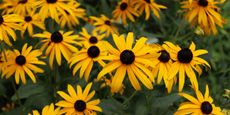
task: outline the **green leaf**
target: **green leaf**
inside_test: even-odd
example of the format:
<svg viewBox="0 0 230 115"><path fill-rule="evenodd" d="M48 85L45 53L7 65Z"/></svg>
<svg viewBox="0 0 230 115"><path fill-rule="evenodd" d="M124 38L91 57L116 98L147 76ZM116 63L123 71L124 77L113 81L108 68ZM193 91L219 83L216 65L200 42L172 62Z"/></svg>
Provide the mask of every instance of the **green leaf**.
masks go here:
<svg viewBox="0 0 230 115"><path fill-rule="evenodd" d="M44 84L38 83L34 84L30 82L29 82L25 85L21 85L21 87L17 90L18 92L19 99L28 98L28 97L36 94L41 93L46 91L45 88ZM16 92L12 97L11 99L15 101L16 99L17 101L17 97Z"/></svg>

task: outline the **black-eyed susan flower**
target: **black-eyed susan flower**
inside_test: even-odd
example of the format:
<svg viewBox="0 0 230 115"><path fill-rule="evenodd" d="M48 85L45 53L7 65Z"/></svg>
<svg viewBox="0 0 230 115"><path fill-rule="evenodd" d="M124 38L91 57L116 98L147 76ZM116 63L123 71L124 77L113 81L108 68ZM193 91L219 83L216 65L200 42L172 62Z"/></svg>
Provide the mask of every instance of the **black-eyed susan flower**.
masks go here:
<svg viewBox="0 0 230 115"><path fill-rule="evenodd" d="M82 78L84 74L84 76L86 81L88 81L89 77L90 74L92 69L95 62L97 62L102 65L104 65L104 63L101 58L102 56L106 56L107 54L107 52L104 46L104 42L101 42L95 45L89 45L84 48L83 48L78 52L74 54L73 55L71 59L69 60L70 66L71 67L75 64L76 64L73 69L73 74L74 76L79 69L80 71L80 78Z"/></svg>
<svg viewBox="0 0 230 115"><path fill-rule="evenodd" d="M221 4L226 0L215 1L217 0L193 0L192 2L190 1L186 1L182 2L183 6L181 7L187 10L187 12L185 16L186 20L188 20L189 23L191 23L191 25L195 26L199 25L204 31L206 34L210 34L212 33L217 34L217 32L216 25L222 28L225 22L221 15L218 11L219 11L219 7L216 5Z"/></svg>
<svg viewBox="0 0 230 115"><path fill-rule="evenodd" d="M16 41L16 35L14 30L22 30L22 27L17 23L23 22L22 18L18 15L14 14L10 14L6 15L0 15L0 41L2 41L2 40L7 44L11 46L12 45L10 41L9 36L13 38L14 41Z"/></svg>
<svg viewBox="0 0 230 115"><path fill-rule="evenodd" d="M93 96L95 95L95 91L90 92L90 91L92 84L93 83L89 83L84 90L83 92L82 89L80 85L77 85L77 91L70 85L68 85L68 94L62 91L58 91L57 93L65 100L62 100L56 103L57 106L62 107L60 113L70 115L74 114L75 115L94 115L96 111L101 112L102 112L102 109L97 105L100 103L100 99L98 99L92 100Z"/></svg>
<svg viewBox="0 0 230 115"><path fill-rule="evenodd" d="M31 36L34 34L34 28L33 30L34 26L35 26L43 30L45 30L45 26L43 21L40 19L38 14L35 14L35 12L32 12L28 13L28 14L24 16L24 22L21 23L21 25L23 28L22 32L21 33L22 37L27 29L28 32L30 37Z"/></svg>
<svg viewBox="0 0 230 115"><path fill-rule="evenodd" d="M12 52L9 50L3 50L2 52L1 50L0 57L0 73L6 69L6 63L10 53Z"/></svg>
<svg viewBox="0 0 230 115"><path fill-rule="evenodd" d="M49 55L49 64L51 68L53 67L54 59L54 57L56 57L56 61L58 65L61 65L62 56L62 54L67 61L69 60L72 53L77 52L78 50L76 46L78 45L78 46L82 45L77 41L79 38L79 36L73 34L74 31L65 32L63 31L56 31L52 33L45 31L42 33L33 35L33 37L37 37L43 39L41 42L43 43L41 49L41 50L45 50L45 53L48 57Z"/></svg>
<svg viewBox="0 0 230 115"><path fill-rule="evenodd" d="M155 0L135 0L134 2L135 6L135 10L139 11L140 15L141 13L142 15L145 10L145 20L148 20L150 16L152 10L154 14L157 18L160 18L159 11L162 9L166 9L167 7L156 3Z"/></svg>
<svg viewBox="0 0 230 115"><path fill-rule="evenodd" d="M30 77L34 84L35 82L36 84L36 75L35 77L34 73L42 73L45 71L35 65L45 65L45 63L44 62L39 60L38 57L42 55L42 52L39 50L32 50L32 46L27 47L27 44L25 44L22 49L21 52L21 53L17 50L16 49L10 53L7 59L6 65L4 65L8 68L3 71L3 76L5 76L7 78L13 77L11 76L14 75L16 83L18 85L21 78L23 84L26 84L26 74Z"/></svg>
<svg viewBox="0 0 230 115"><path fill-rule="evenodd" d="M105 34L98 34L97 32L93 31L92 34L88 33L88 31L84 28L81 29L83 30L79 33L81 38L81 43L85 45L94 45L100 42L101 40L102 42L102 40L105 36Z"/></svg>
<svg viewBox="0 0 230 115"><path fill-rule="evenodd" d="M150 54L151 58L154 62L155 64L156 62L156 66L153 69L152 67L153 76L151 78L153 81L156 76L157 80L157 84L160 84L163 78L166 87L168 91L168 93L170 93L172 89L173 85L174 84L176 80L175 78L170 80L168 79L169 77L169 72L173 63L173 62L168 51L165 49L169 48L164 44L162 46L160 45L154 44L150 46L154 48L154 50L153 55L151 52ZM156 52L160 55L155 55L155 53Z"/></svg>
<svg viewBox="0 0 230 115"><path fill-rule="evenodd" d="M216 107L213 103L213 99L212 98L209 94L209 88L207 84L206 86L206 90L204 96L199 90L195 90L196 96L197 98L194 97L188 94L184 93L180 93L179 95L190 101L182 103L178 109L174 114L175 115L186 115L190 114L195 115L224 115L221 111L220 107Z"/></svg>
<svg viewBox="0 0 230 115"><path fill-rule="evenodd" d="M23 16L30 12L30 11L35 10L36 10L35 7L36 7L35 4L36 0L15 0L14 2L18 3L16 4L15 4L13 13L18 14Z"/></svg>
<svg viewBox="0 0 230 115"><path fill-rule="evenodd" d="M70 28L72 28L77 25L79 25L80 21L79 23L79 18L84 18L85 14L86 16L85 9L81 8L80 7L80 3L76 2L78 1L73 1L71 2L70 2L67 4L71 9L73 13L74 14L72 14L66 10L65 11L64 9L65 13L60 13L60 17L59 15L60 19L59 22L58 22L63 29L66 26Z"/></svg>
<svg viewBox="0 0 230 115"><path fill-rule="evenodd" d="M17 2L16 2L13 0L2 0L1 4L0 5L0 9L2 10L2 14L9 14L14 12L14 6L16 6Z"/></svg>
<svg viewBox="0 0 230 115"><path fill-rule="evenodd" d="M179 73L179 91L180 93L183 89L185 81L185 74L187 75L191 82L192 86L198 88L198 84L195 72L194 71L194 70L198 72L199 74L200 70L199 67L196 66L205 66L210 67L209 63L203 59L197 56L199 56L205 54L209 53L208 52L207 50L203 50L203 49L196 50L196 47L194 43L192 42L190 46L186 48L181 48L177 45L175 45L169 42L165 42L165 44L169 47L168 50L169 53L174 62L171 67L174 68L169 71L169 79L171 79L177 76L177 73Z"/></svg>
<svg viewBox="0 0 230 115"><path fill-rule="evenodd" d="M105 33L107 37L112 34L118 34L118 29L112 24L116 21L112 19L110 19L104 15L101 15L98 19L98 17L91 16L90 18L95 22L93 24L95 27L94 31L101 33Z"/></svg>
<svg viewBox="0 0 230 115"><path fill-rule="evenodd" d="M60 107L56 108L55 107L53 103L49 104L51 105L46 105L42 110L40 114L38 110L33 110L32 113L27 114L30 115L61 115L60 112Z"/></svg>
<svg viewBox="0 0 230 115"><path fill-rule="evenodd" d="M133 22L135 22L135 15L136 17L140 15L134 10L133 6L133 2L130 1L132 0L123 0L121 1L120 1L118 5L114 11L113 12L113 16L117 21L121 19L122 19L122 22L125 26L127 23L127 18Z"/></svg>
<svg viewBox="0 0 230 115"><path fill-rule="evenodd" d="M39 17L40 15L42 19L46 19L46 18L50 17L56 21L58 24L59 20L59 13L64 14L66 14L65 10L66 11L70 13L70 14L74 14L72 10L71 11L71 7L74 7L72 6L70 7L68 3L68 2L72 2L75 0L38 0L38 2L37 0L35 4L39 9L40 7L39 12Z"/></svg>
<svg viewBox="0 0 230 115"><path fill-rule="evenodd" d="M142 37L138 40L137 41L133 48L132 46L134 41L134 36L132 32L129 32L125 40L124 34L119 36L115 34L113 34L113 40L117 48L118 49L116 49L108 43L106 46L110 55L104 60L108 60L112 61L110 62L105 66L103 68L99 74L98 75L98 79L102 78L104 75L113 71L116 69L116 71L114 77L112 78L111 89L112 92L118 92L121 87L127 71L128 75L128 78L132 85L136 90L140 90L141 88L139 81L141 81L144 85L146 87L149 89L153 89L153 87L152 83L150 79L153 75L149 69L146 67L149 66L154 67L156 64L149 59L145 57L146 55L152 51L152 48L146 46L145 42L147 41L147 38Z"/></svg>

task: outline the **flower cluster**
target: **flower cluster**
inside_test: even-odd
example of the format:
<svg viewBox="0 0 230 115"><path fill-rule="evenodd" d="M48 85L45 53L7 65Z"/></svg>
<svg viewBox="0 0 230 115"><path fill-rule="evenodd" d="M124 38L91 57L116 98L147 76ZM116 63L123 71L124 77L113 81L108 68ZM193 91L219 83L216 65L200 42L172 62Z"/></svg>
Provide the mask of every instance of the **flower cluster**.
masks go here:
<svg viewBox="0 0 230 115"><path fill-rule="evenodd" d="M56 71L55 68L67 65L72 71L72 75L78 78L76 80L82 80L87 83L83 91L81 84L77 84L75 89L69 82L67 86L67 94L63 91L55 91L63 100L56 98L56 102L46 106L42 110L41 115L59 115L63 114L72 115L93 115L103 111L99 104L101 99L93 99L97 92L94 90L90 92L93 82L98 83L103 87L109 86L111 94L120 93L121 96L125 90L126 86L132 86L134 90L138 91L143 90L153 90L155 85L164 84L168 94L172 92L174 86L178 85L178 89L179 95L191 101L182 103L174 115L198 114L221 115L221 109L213 104L213 100L209 94L209 88L207 84L204 96L199 89L199 77L202 73L204 68L208 69L212 68L202 55L209 53L204 49L197 49L194 42L183 46L174 42L164 41L161 43L148 43L149 37L141 37L133 34L135 32L125 32L128 34L121 33L117 24L125 27L129 24L128 19L134 23L136 18L145 13L145 22L151 18L151 13L160 20L160 11L168 7L158 4L153 0L121 0L112 13L113 18L110 18L103 14L99 16L87 16L86 10L80 7L80 3L74 0L4 0L0 5L2 12L0 16L0 41L1 45L0 60L0 72L2 77L7 79L14 78L17 85L21 82L25 85L28 81L27 76L31 79L33 83L37 83L39 77L37 76L52 71ZM184 18L194 26L200 26L206 34L217 33L216 25L222 27L225 21L221 16L217 5L225 1L216 2L215 0L187 0L182 2L182 7L187 13ZM187 79L189 80L192 88L197 95L197 99L187 94L182 92ZM21 49L14 47L15 45L10 38L15 41L21 37L24 43ZM73 29L82 24L81 21L84 21L92 26L90 29L82 26L80 32ZM29 115L40 115L39 111L33 110ZM25 41L28 38L37 45ZM93 70L98 70L96 74L93 74ZM20 32L20 36L16 35L18 30ZM50 71L44 68L45 66L49 67Z"/></svg>

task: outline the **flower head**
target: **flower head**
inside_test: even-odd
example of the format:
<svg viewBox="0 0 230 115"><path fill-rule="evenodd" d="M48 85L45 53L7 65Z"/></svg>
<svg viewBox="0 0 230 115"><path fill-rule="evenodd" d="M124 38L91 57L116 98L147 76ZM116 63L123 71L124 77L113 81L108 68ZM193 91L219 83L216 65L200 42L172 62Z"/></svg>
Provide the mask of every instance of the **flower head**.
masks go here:
<svg viewBox="0 0 230 115"><path fill-rule="evenodd" d="M101 102L100 101L99 99L91 100L95 94L95 91L90 92L90 91L92 84L93 83L89 83L84 90L83 92L82 89L80 85L77 85L77 93L75 90L71 85L68 85L68 92L69 94L64 93L66 92L61 91L56 92L65 100L62 100L56 103L57 106L62 107L60 113L71 114L77 114L84 115L82 114L88 115L95 114L95 110L96 111L102 112L102 109L97 105Z"/></svg>

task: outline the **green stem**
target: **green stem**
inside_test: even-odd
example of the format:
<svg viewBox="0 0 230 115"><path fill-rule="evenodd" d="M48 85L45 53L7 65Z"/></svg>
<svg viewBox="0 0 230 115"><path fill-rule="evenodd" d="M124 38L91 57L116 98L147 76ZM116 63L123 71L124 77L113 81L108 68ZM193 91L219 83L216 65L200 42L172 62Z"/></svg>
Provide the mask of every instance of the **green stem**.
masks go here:
<svg viewBox="0 0 230 115"><path fill-rule="evenodd" d="M21 108L22 105L21 101L19 95L19 94L16 88L16 86L12 78L11 81L14 91L16 95L17 101L19 104Z"/></svg>
<svg viewBox="0 0 230 115"><path fill-rule="evenodd" d="M133 92L131 96L126 100L123 102L123 105L128 104L126 103L130 102L131 99L136 95L138 91L134 91L136 92Z"/></svg>
<svg viewBox="0 0 230 115"><path fill-rule="evenodd" d="M54 100L56 101L57 96L56 91L57 93L57 85L58 71L58 63L57 65L55 61L54 64L54 74L53 83L54 81L53 86L54 99L55 98Z"/></svg>

